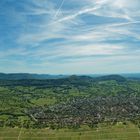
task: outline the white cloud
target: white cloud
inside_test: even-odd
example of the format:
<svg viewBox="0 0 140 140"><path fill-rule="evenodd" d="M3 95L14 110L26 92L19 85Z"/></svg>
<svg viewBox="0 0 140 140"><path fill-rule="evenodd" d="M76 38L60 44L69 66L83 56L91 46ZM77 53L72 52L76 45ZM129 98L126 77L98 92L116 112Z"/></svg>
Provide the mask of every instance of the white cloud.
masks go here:
<svg viewBox="0 0 140 140"><path fill-rule="evenodd" d="M93 65L97 67L95 71L96 71L104 66L109 66L109 64L121 61L125 62L134 58L134 56L138 54L135 50L129 51L128 48L130 39L127 43L125 39L124 42L123 41L124 38L133 38L137 40L140 40L139 32L137 32L135 25L139 25L140 21L134 18L140 14L137 4L140 3L136 0L130 2L130 0L118 0L114 1L110 0L83 0L80 2L89 4L84 6L84 4L80 7L73 11L70 9L63 8L64 0L61 4L59 8L54 5L56 4L49 2L51 6L49 6L50 9L45 8L45 5L39 4L37 8L34 7L30 12L34 15L42 15L45 19L40 23L35 23L38 30L36 31L29 30L22 33L17 40L18 44L27 48L28 55L33 58L38 58L40 62L39 65L42 65L43 68L50 66L54 71L59 67L58 72L62 73L61 69L67 70L66 66L67 67L76 66L78 72L78 66L83 69L82 65L87 66ZM104 19L100 21L100 24L87 24L85 20L81 17L90 15L91 16L97 16ZM54 43L50 46L41 43L46 40L56 39L54 38L63 38L64 40L63 42L59 42ZM110 40L121 40L123 43L113 43L107 42ZM30 45L36 47L32 52L28 50L27 45L30 49ZM70 63L70 66L67 63L59 64L59 60L63 60ZM109 18L116 19L105 23L103 21ZM104 56L108 56L110 57L99 58L95 58L96 55ZM53 62L57 66L51 66ZM79 2L78 0L72 0L75 2ZM119 71L119 66L115 68ZM107 67L103 69L107 72ZM44 14L50 15L45 17ZM98 60L93 63L94 59ZM127 56L133 54L131 57ZM93 58L89 57L93 55ZM138 9L136 12L135 8ZM106 43L102 42L106 41ZM138 57L134 59L138 59ZM83 72L87 70L83 70Z"/></svg>
<svg viewBox="0 0 140 140"><path fill-rule="evenodd" d="M57 38L60 37L68 39L75 38L88 39L89 36L89 40L93 38L93 39L100 38L101 40L109 36L113 35L115 30L113 29L112 35L110 31L106 33L104 33L104 29L109 29L109 26L116 28L115 26L124 26L128 24L140 23L131 18L135 15L130 14L130 9L137 7L138 1L139 0L135 0L132 2L124 0L118 0L114 1L110 0L93 0L95 1L89 0L82 0L81 2L88 4L90 4L88 6L84 6L79 9L75 14L71 14L71 11L69 11L63 10L62 6L64 2L63 0L58 10L54 5L55 4L50 1L46 1L42 4L43 3L40 4L37 0L36 4L38 7L33 9L34 8L29 8L36 13L35 14L45 13L46 12L51 14L49 14L51 18L51 19L46 18L43 22L37 25L40 31L36 32L26 32L21 34L17 41L18 41L19 44L32 44L32 43L36 45L42 41L53 38ZM94 27L94 25L89 28L94 28L94 31L90 33L88 33L88 31L89 26L88 25L84 25L83 24L84 28L80 30L77 30L78 32L73 31L73 27L74 25L78 25L79 23L84 24L84 21L78 17L84 14L89 14L87 13L106 17L108 17L123 18L129 21L117 23L109 23L103 26L97 25ZM83 32L83 30L88 30L87 31L87 32ZM135 33L130 34L136 36ZM118 34L118 31L116 31L116 34ZM82 36L81 33L85 33ZM72 2L78 2L77 0L75 1ZM62 16L66 14L66 16ZM54 20L56 17L56 21ZM48 4L49 6L45 5ZM62 13L65 12L65 14ZM65 3L67 2L66 0Z"/></svg>

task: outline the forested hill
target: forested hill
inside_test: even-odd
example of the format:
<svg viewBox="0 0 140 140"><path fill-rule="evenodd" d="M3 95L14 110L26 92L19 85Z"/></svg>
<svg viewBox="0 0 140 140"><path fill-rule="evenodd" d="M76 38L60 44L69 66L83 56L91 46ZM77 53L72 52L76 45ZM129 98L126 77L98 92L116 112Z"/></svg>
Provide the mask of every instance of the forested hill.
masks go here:
<svg viewBox="0 0 140 140"><path fill-rule="evenodd" d="M117 81L115 82L119 83L127 81L127 79L119 75L111 75L98 77L94 78L89 76L79 76L73 75L65 78L51 79L20 79L16 80L14 79L6 80L8 79L2 80L1 78L0 82L0 86L28 86L45 87L50 87L67 86L77 86L75 87L79 86L88 87L92 85L94 83L104 81Z"/></svg>

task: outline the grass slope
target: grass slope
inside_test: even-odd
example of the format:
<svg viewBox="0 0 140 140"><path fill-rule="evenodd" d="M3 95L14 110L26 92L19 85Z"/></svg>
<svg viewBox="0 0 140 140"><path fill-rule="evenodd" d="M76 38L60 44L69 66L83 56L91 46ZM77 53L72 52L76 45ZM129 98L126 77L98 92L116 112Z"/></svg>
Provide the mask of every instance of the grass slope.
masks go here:
<svg viewBox="0 0 140 140"><path fill-rule="evenodd" d="M124 125L120 123L114 126L101 126L98 128L90 129L87 127L83 126L82 128L78 129L62 129L58 130L44 129L32 129L6 128L0 128L0 140L140 140L140 131L135 125L131 124Z"/></svg>

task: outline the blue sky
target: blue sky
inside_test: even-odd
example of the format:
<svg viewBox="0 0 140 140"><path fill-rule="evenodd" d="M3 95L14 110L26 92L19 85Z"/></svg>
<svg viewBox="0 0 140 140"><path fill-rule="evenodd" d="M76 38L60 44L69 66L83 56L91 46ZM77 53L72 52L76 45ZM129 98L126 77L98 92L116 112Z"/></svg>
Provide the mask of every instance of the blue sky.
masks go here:
<svg viewBox="0 0 140 140"><path fill-rule="evenodd" d="M83 74L106 73L129 73L140 72L140 0L17 0L0 0L0 72L4 72L8 73L11 72L38 73L61 74Z"/></svg>

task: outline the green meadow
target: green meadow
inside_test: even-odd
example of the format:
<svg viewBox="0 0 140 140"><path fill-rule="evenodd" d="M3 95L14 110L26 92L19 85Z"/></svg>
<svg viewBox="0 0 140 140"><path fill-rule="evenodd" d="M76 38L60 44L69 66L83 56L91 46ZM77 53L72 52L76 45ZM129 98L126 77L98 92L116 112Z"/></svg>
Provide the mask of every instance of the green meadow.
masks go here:
<svg viewBox="0 0 140 140"><path fill-rule="evenodd" d="M78 129L64 129L54 130L46 128L47 129L37 129L13 128L0 128L0 140L140 140L140 132L139 128L132 124L123 125L122 123L111 126L100 126L97 128L92 129L85 126L82 127Z"/></svg>

